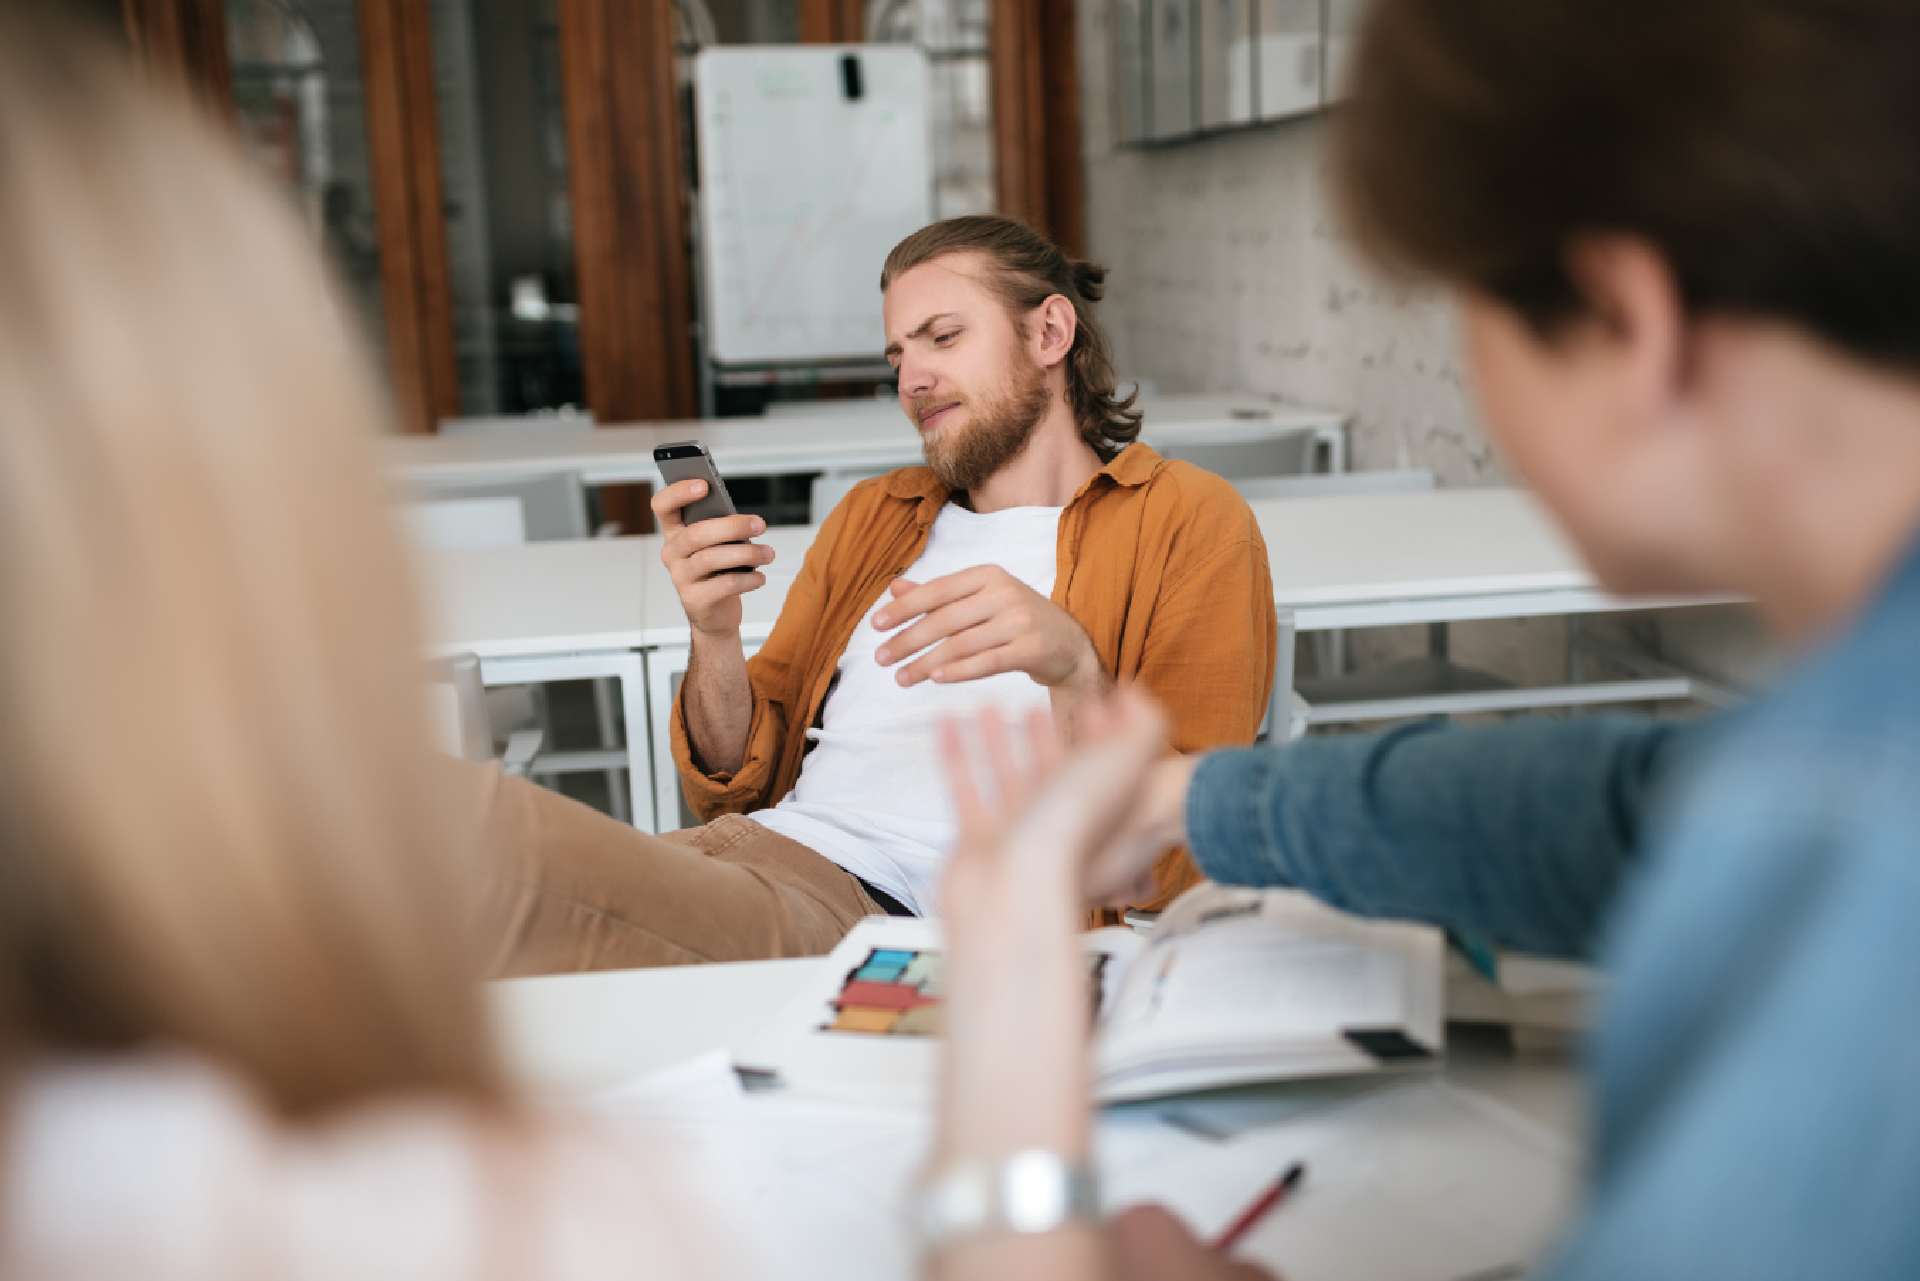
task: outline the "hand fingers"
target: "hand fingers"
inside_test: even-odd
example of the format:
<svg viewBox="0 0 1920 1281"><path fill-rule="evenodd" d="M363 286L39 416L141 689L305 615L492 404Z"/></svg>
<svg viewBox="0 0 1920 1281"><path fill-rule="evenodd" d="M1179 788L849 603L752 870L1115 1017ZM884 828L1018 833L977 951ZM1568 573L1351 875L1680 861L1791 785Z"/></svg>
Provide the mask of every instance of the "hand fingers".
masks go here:
<svg viewBox="0 0 1920 1281"><path fill-rule="evenodd" d="M889 589L894 598L874 616L875 628L888 631L912 619L977 591L996 575L1006 573L994 566L979 566L940 577L925 584L914 584L905 579L896 580Z"/></svg>
<svg viewBox="0 0 1920 1281"><path fill-rule="evenodd" d="M990 707L981 713L978 723L982 745L993 781L996 804L1008 809L1016 808L1024 798L1021 764L1016 759L1011 736L1004 716L997 707Z"/></svg>
<svg viewBox="0 0 1920 1281"><path fill-rule="evenodd" d="M715 545L696 552L683 560L675 572L676 579L690 586L716 574L741 566L756 567L770 563L774 558L773 548L757 544L739 542Z"/></svg>
<svg viewBox="0 0 1920 1281"><path fill-rule="evenodd" d="M1145 1205L1128 1208L1109 1222L1108 1230L1114 1247L1112 1253L1122 1278L1147 1278L1180 1277L1203 1281L1267 1281L1272 1275L1254 1264L1218 1255L1192 1234L1185 1224L1159 1205Z"/></svg>
<svg viewBox="0 0 1920 1281"><path fill-rule="evenodd" d="M765 521L755 515L737 515L729 517L721 517L682 526L667 537L663 546L663 558L670 563L674 559L683 559L705 548L728 542L742 542L765 531Z"/></svg>
<svg viewBox="0 0 1920 1281"><path fill-rule="evenodd" d="M681 594L683 609L691 615L697 615L728 597L743 595L765 585L766 576L758 571L743 573L729 573L717 574L685 588Z"/></svg>
<svg viewBox="0 0 1920 1281"><path fill-rule="evenodd" d="M1065 757L1065 746L1059 727L1050 711L1036 708L1029 711L1026 718L1027 740L1030 771L1035 778L1049 777Z"/></svg>
<svg viewBox="0 0 1920 1281"><path fill-rule="evenodd" d="M938 747L941 764L952 797L960 839L955 848L968 847L991 827L989 812L978 787L968 752L968 742L964 723L958 719L942 720L938 733Z"/></svg>
<svg viewBox="0 0 1920 1281"><path fill-rule="evenodd" d="M934 610L921 617L918 622L889 638L876 652L876 659L883 665L889 665L907 658L946 638L978 624L993 616L992 603L976 593Z"/></svg>
<svg viewBox="0 0 1920 1281"><path fill-rule="evenodd" d="M906 688L930 678L949 683L977 677L957 673L955 669L989 652L999 655L1000 666L975 660L971 666L982 675L1009 668L1004 665L1015 661L1018 656L1010 652L1004 653L1019 634L1018 626L1009 619L995 618L967 628L900 670L896 675L897 683Z"/></svg>
<svg viewBox="0 0 1920 1281"><path fill-rule="evenodd" d="M1073 753L1053 775L1018 825L1037 847L1055 849L1081 866L1126 822L1154 762L1162 755L1161 741L1150 728L1121 735Z"/></svg>
<svg viewBox="0 0 1920 1281"><path fill-rule="evenodd" d="M684 507L704 497L708 491L707 481L698 479L687 479L663 487L655 492L650 501L650 505L663 530L670 532L683 527L685 523L680 513Z"/></svg>

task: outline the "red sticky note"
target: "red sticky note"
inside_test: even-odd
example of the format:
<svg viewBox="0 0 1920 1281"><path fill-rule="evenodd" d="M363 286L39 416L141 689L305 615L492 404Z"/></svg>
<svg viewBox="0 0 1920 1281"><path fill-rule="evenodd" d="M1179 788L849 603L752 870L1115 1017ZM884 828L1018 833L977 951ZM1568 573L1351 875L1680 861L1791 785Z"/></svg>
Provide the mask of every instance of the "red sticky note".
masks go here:
<svg viewBox="0 0 1920 1281"><path fill-rule="evenodd" d="M838 1005L895 1010L903 1010L918 1002L920 995L916 989L897 984L854 981L846 984L839 995Z"/></svg>

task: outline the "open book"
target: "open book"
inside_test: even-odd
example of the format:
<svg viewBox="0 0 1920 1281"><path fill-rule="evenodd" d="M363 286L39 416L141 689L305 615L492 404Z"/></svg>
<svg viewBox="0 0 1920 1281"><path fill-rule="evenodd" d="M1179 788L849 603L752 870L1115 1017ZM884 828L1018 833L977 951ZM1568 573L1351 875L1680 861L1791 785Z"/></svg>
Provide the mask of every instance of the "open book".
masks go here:
<svg viewBox="0 0 1920 1281"><path fill-rule="evenodd" d="M1180 897L1146 934L1118 927L1086 934L1090 1018L1096 1027L1096 1091L1102 1102L1120 1102L1265 1080L1348 1074L1432 1064L1443 1048L1442 939L1431 927L1361 920L1332 910L1297 892L1244 890L1202 884ZM923 919L870 918L858 924L819 966L808 986L781 1014L740 1067L773 1074L798 1091L871 1101L921 1102L933 1096L944 980L938 922Z"/></svg>

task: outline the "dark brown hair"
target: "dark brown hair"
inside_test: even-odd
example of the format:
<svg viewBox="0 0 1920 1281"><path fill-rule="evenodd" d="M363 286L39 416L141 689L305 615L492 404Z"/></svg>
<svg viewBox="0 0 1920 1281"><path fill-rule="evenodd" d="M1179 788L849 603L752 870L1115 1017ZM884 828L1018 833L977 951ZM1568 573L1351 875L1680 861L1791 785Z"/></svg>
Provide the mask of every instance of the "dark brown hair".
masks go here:
<svg viewBox="0 0 1920 1281"><path fill-rule="evenodd" d="M1351 103L1336 126L1335 177L1350 225L1363 247L1387 264L1483 292L1518 310L1542 333L1588 312L1565 263L1571 242L1585 232L1642 236L1665 254L1689 311L1787 319L1869 361L1920 368L1920 5L1902 0L1377 0L1359 41Z"/></svg>
<svg viewBox="0 0 1920 1281"><path fill-rule="evenodd" d="M951 254L973 252L986 256L993 265L989 282L1017 321L1056 293L1073 304L1077 331L1066 361L1067 394L1083 439L1104 459L1110 459L1138 436L1142 415L1134 407L1138 388L1121 399L1117 394L1107 338L1091 316L1091 306L1103 296L1106 268L1073 258L1036 231L1017 220L988 215L968 215L934 223L904 238L887 256L879 283L883 293L895 278L914 267Z"/></svg>

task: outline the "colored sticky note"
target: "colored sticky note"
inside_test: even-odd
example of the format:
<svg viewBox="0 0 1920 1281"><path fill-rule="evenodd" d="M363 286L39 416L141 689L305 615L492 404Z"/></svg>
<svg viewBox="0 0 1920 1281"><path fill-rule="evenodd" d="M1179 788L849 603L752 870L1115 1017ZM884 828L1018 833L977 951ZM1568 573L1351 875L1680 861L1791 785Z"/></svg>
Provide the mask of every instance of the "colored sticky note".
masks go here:
<svg viewBox="0 0 1920 1281"><path fill-rule="evenodd" d="M887 965L869 964L853 974L851 981L862 982L893 983L900 979L903 971L900 967Z"/></svg>
<svg viewBox="0 0 1920 1281"><path fill-rule="evenodd" d="M843 1008L850 1006L861 1006L881 1009L902 1010L915 1003L921 995L916 990L902 985L852 981L841 990L837 1004Z"/></svg>
<svg viewBox="0 0 1920 1281"><path fill-rule="evenodd" d="M892 1030L895 1035L937 1036L942 1030L942 1011L938 1002L930 1002L911 1009L901 1015Z"/></svg>
<svg viewBox="0 0 1920 1281"><path fill-rule="evenodd" d="M874 1033L886 1033L891 1031L900 1019L900 1014L893 1010L842 1006L831 1029L839 1031Z"/></svg>
<svg viewBox="0 0 1920 1281"><path fill-rule="evenodd" d="M866 963L868 966L881 965L905 968L917 955L912 951L899 949L873 949Z"/></svg>

